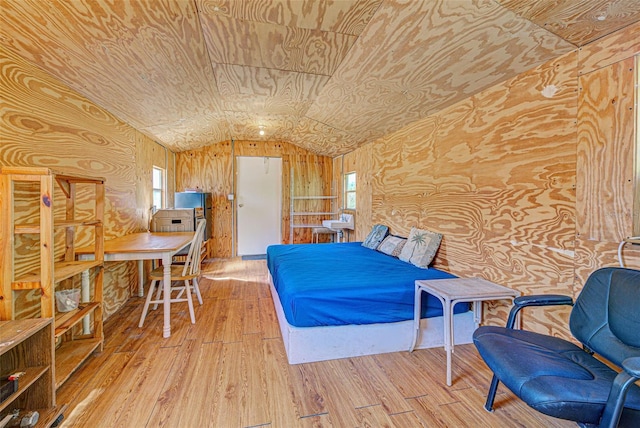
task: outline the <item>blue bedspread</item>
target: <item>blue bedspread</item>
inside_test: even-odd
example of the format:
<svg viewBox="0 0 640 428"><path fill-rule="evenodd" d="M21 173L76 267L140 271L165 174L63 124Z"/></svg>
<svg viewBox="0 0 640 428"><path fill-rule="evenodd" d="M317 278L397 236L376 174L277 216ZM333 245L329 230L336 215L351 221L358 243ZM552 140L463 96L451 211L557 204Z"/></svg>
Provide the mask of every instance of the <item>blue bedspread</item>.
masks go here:
<svg viewBox="0 0 640 428"><path fill-rule="evenodd" d="M357 243L278 245L269 246L267 250L267 264L282 304L287 321L293 326L304 327L355 324L387 323L413 319L414 281L418 279L431 279L454 278L452 274L432 268L422 269L398 259L364 247ZM442 305L435 297L425 294L423 298L423 317L442 316ZM455 313L468 310L467 304L458 304Z"/></svg>

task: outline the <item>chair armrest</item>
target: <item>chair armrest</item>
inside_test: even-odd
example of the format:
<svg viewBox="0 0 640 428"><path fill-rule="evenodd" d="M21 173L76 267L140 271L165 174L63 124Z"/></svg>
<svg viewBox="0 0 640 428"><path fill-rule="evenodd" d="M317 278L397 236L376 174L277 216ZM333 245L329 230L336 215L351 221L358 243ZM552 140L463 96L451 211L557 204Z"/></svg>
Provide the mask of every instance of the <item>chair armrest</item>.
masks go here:
<svg viewBox="0 0 640 428"><path fill-rule="evenodd" d="M530 295L520 296L514 299L514 305L518 305L523 307L530 306L540 306L563 305L573 305L573 300L570 296L560 295L553 295Z"/></svg>
<svg viewBox="0 0 640 428"><path fill-rule="evenodd" d="M636 378L640 379L640 357L631 357L626 359L622 363L622 367L627 373Z"/></svg>
<svg viewBox="0 0 640 428"><path fill-rule="evenodd" d="M626 359L621 363L624 370L617 375L613 382L611 390L600 422L599 427L613 428L617 427L622 411L629 387L638 379L640 379L640 357L631 357Z"/></svg>
<svg viewBox="0 0 640 428"><path fill-rule="evenodd" d="M514 299L513 304L514 304L509 314L506 327L509 328L513 328L517 314L522 308L530 306L540 306L573 305L573 299L569 296L548 294L550 295L531 295L521 296Z"/></svg>

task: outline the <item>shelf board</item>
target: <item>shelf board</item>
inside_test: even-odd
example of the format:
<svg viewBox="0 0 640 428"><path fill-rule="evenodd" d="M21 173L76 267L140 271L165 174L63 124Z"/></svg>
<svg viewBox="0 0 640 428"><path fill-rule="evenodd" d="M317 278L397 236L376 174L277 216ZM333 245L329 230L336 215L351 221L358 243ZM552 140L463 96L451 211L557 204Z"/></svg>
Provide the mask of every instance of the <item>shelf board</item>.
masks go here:
<svg viewBox="0 0 640 428"><path fill-rule="evenodd" d="M80 340L71 340L63 343L60 347L56 349L55 364L55 380L56 390L60 387L85 360L88 356L102 344L102 340L97 338Z"/></svg>
<svg viewBox="0 0 640 428"><path fill-rule="evenodd" d="M84 318L87 315L100 306L100 303L96 302L92 302L88 303L81 303L78 308L55 317L55 337L56 339L65 333Z"/></svg>
<svg viewBox="0 0 640 428"><path fill-rule="evenodd" d="M0 170L3 174L22 175L26 176L49 175L55 175L57 180L63 180L78 183L103 183L106 179L102 177L97 177L80 174L70 174L62 172L46 167L11 167L3 166Z"/></svg>
<svg viewBox="0 0 640 428"><path fill-rule="evenodd" d="M86 219L82 220L74 220L54 221L54 228L63 227L87 226L98 226L102 223L100 220L90 219Z"/></svg>
<svg viewBox="0 0 640 428"><path fill-rule="evenodd" d="M68 261L56 262L54 268L54 282L57 283L63 280L74 276L97 266L100 266L104 263L101 261L92 260L88 261ZM42 287L41 280L41 276L40 272L32 272L12 282L12 289L14 290L37 289Z"/></svg>
<svg viewBox="0 0 640 428"><path fill-rule="evenodd" d="M0 321L0 331L2 331L2 335L0 335L0 355L12 347L16 346L33 335L51 322L51 318L37 318L35 319L25 319L6 321ZM9 342L6 338L10 338Z"/></svg>
<svg viewBox="0 0 640 428"><path fill-rule="evenodd" d="M296 212L291 214L294 216L302 216L321 215L336 215L339 213L335 212Z"/></svg>
<svg viewBox="0 0 640 428"><path fill-rule="evenodd" d="M26 224L24 225L15 225L14 229L14 233L17 234L39 234L40 232L40 228L39 224Z"/></svg>
<svg viewBox="0 0 640 428"><path fill-rule="evenodd" d="M61 228L73 227L82 226L100 226L102 222L100 220L86 219L84 220L73 220L55 221L54 228L58 229ZM14 229L15 234L40 234L40 228L39 224L26 224L24 225L16 225Z"/></svg>
<svg viewBox="0 0 640 428"><path fill-rule="evenodd" d="M322 200L333 199L337 199L337 196L293 196L292 199L297 200Z"/></svg>
<svg viewBox="0 0 640 428"><path fill-rule="evenodd" d="M34 366L36 367L18 368L13 370L12 372L20 372L22 371L26 373L20 377L18 383L18 390L1 403L0 404L0 413L7 407L11 404L13 404L14 399L15 399L22 394L48 370L49 370L49 366Z"/></svg>

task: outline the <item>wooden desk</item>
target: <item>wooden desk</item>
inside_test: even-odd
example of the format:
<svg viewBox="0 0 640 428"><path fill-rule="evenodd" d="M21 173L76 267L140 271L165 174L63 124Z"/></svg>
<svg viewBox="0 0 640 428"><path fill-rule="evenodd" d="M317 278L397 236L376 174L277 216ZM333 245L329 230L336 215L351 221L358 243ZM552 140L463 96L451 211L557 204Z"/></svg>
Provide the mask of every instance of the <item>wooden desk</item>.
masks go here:
<svg viewBox="0 0 640 428"><path fill-rule="evenodd" d="M421 313L421 300L422 292L426 292L438 298L443 306L444 330L444 346L447 356L446 381L448 386L451 386L451 355L454 349L453 309L458 302L473 302L473 306L475 327L478 327L482 317L482 301L505 299L512 299L519 296L521 292L491 282L481 278L454 278L452 279L424 280L415 281L414 318L414 338L409 352L413 351L418 339Z"/></svg>
<svg viewBox="0 0 640 428"><path fill-rule="evenodd" d="M143 232L130 234L104 242L104 261L124 261L137 260L139 275L139 297L144 295L143 260L154 260L161 259L164 267L164 278L163 282L164 292L164 318L163 337L170 337L170 314L169 291L171 284L171 263L173 255L188 245L194 237L194 232ZM76 250L76 255L79 260L85 260L93 258L93 247L85 247Z"/></svg>

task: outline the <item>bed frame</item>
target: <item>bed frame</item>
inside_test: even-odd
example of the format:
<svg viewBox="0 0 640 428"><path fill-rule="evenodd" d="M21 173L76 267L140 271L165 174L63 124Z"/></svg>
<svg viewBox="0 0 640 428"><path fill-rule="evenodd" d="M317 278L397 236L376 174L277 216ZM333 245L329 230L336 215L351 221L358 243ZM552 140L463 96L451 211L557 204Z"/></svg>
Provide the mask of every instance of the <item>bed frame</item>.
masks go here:
<svg viewBox="0 0 640 428"><path fill-rule="evenodd" d="M408 351L413 339L413 320L390 323L382 323L363 325L328 326L310 327L294 327L287 322L279 296L273 284L273 280L269 272L269 279L272 298L277 315L284 344L289 364L296 364L401 351ZM444 339L443 316L421 319L421 331L416 349L430 348L444 346ZM472 334L475 328L472 310L454 315L454 332L455 344L465 344L472 343Z"/></svg>

